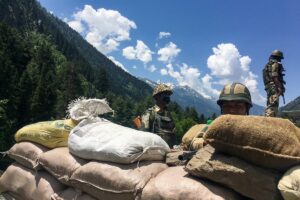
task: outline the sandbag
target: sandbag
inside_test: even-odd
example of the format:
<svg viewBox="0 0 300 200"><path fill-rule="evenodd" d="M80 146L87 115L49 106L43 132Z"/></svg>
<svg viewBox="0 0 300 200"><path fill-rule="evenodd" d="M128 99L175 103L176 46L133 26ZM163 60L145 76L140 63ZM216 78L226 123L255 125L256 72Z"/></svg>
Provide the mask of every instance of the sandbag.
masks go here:
<svg viewBox="0 0 300 200"><path fill-rule="evenodd" d="M56 194L52 195L52 200L96 200L96 199L87 194L77 190L73 188L67 188L67 189L60 193L61 194Z"/></svg>
<svg viewBox="0 0 300 200"><path fill-rule="evenodd" d="M203 149L204 143L205 143L203 138L196 138L192 141L191 146L191 151L196 151L201 149L202 147Z"/></svg>
<svg viewBox="0 0 300 200"><path fill-rule="evenodd" d="M166 161L165 161L167 165L172 166L181 166L186 165L187 161L188 160L181 160L180 161L179 156L182 156L186 151L181 150L179 151L175 151L167 153L166 157Z"/></svg>
<svg viewBox="0 0 300 200"><path fill-rule="evenodd" d="M60 192L66 188L53 177L46 172L40 171L36 172L32 170L26 168L16 163L10 165L0 178L0 192L7 192L11 195L17 199L21 200L50 200L52 194Z"/></svg>
<svg viewBox="0 0 300 200"><path fill-rule="evenodd" d="M164 160L166 152L170 150L166 142L162 138L155 134L136 130L116 124L104 119L97 118L95 119L86 119L79 123L71 132L68 143L70 152L76 156L86 159L115 162L116 163L131 163L142 160Z"/></svg>
<svg viewBox="0 0 300 200"><path fill-rule="evenodd" d="M286 200L299 200L300 198L300 166L298 165L288 170L283 176L280 180L278 184L278 189L280 190L282 197Z"/></svg>
<svg viewBox="0 0 300 200"><path fill-rule="evenodd" d="M15 139L17 142L24 141L29 141L37 143L49 148L51 148L62 147L67 146L68 137L70 132L77 124L77 122L71 119L66 119L68 120L64 120L46 121L28 125L24 127L17 131L15 135Z"/></svg>
<svg viewBox="0 0 300 200"><path fill-rule="evenodd" d="M78 188L87 193L93 196L98 199L102 199L125 200L131 200L135 199L136 195L142 190L151 177L155 177L159 173L167 168L166 164L158 162L152 162L147 161L143 162L140 162L138 167L137 164L128 164L126 165L110 163L98 162L90 162L78 168L73 174L70 179L72 186Z"/></svg>
<svg viewBox="0 0 300 200"><path fill-rule="evenodd" d="M204 137L205 142L210 144L218 150L229 154L237 156L256 165L285 171L292 166L300 163L300 130L292 123L289 120L278 118L255 116L224 115L217 118L210 127Z"/></svg>
<svg viewBox="0 0 300 200"><path fill-rule="evenodd" d="M277 184L281 175L280 173L256 166L248 163L236 157L221 154L216 152L211 146L207 145L203 149L199 150L195 156L190 160L186 166L185 170L190 174L194 176L202 178L206 178L210 180L224 185L231 188L239 193L252 199L259 200L265 200L267 199L278 200L282 199L280 193L277 189Z"/></svg>
<svg viewBox="0 0 300 200"><path fill-rule="evenodd" d="M144 189L138 199L145 200L182 200L233 200L242 199L238 194L231 190L209 182L204 180L194 178L188 175L188 173L184 171L183 166L179 166L175 167L170 167L159 174L154 178L151 179Z"/></svg>
<svg viewBox="0 0 300 200"><path fill-rule="evenodd" d="M208 125L204 124L197 124L193 126L184 134L183 138L182 136L182 141L181 145L184 151L185 150L193 150L191 145L193 140L196 138L202 138L204 133L208 127Z"/></svg>
<svg viewBox="0 0 300 200"><path fill-rule="evenodd" d="M88 162L84 160L79 158L75 157L69 153L69 151L67 147L59 147L61 148L56 148L49 151L45 153L40 156L39 163L51 174L55 177L61 182L67 185L69 185L68 181L74 171L82 165Z"/></svg>
<svg viewBox="0 0 300 200"><path fill-rule="evenodd" d="M41 154L49 150L49 149L38 144L36 144L31 142L27 142L23 141L25 142L16 143L13 147L11 147L9 151L7 151L8 156L20 164L26 167L32 169L39 170L41 169L41 165L40 167L38 160Z"/></svg>

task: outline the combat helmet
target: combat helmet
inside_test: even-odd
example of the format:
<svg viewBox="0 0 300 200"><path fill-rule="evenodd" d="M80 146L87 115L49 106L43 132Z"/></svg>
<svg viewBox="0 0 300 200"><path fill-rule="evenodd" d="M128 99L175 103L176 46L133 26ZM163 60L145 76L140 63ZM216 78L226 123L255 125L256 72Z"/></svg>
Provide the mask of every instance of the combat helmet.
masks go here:
<svg viewBox="0 0 300 200"><path fill-rule="evenodd" d="M251 95L247 87L244 85L240 83L233 83L225 85L221 93L217 102L218 105L221 106L223 101L240 101L244 102L248 104L248 108L252 107L252 104Z"/></svg>
<svg viewBox="0 0 300 200"><path fill-rule="evenodd" d="M271 56L277 57L281 59L284 59L283 52L279 50L274 50L271 54Z"/></svg>
<svg viewBox="0 0 300 200"><path fill-rule="evenodd" d="M168 92L170 95L173 94L171 87L165 84L159 84L154 88L152 96L154 97L158 94L162 93L163 92Z"/></svg>

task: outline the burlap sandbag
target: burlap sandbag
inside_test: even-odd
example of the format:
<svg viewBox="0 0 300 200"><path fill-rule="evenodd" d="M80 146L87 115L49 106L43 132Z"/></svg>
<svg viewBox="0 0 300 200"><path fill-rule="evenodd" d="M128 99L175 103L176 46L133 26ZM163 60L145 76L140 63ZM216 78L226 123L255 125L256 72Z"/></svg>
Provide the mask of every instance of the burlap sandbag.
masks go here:
<svg viewBox="0 0 300 200"><path fill-rule="evenodd" d="M38 144L37 144L30 142L19 142L21 143L16 143L7 153L9 157L13 159L20 164L28 168L37 170L41 169L41 166L39 164L38 160L41 154L49 150L49 149Z"/></svg>
<svg viewBox="0 0 300 200"><path fill-rule="evenodd" d="M248 163L236 157L216 153L213 147L206 145L203 149L199 150L195 156L190 160L186 166L185 170L190 174L194 176L202 178L206 178L210 180L224 185L231 188L239 193L252 199L259 200L264 200L268 199L277 200L282 199L280 194L277 188L277 184L281 175L277 172L265 169Z"/></svg>
<svg viewBox="0 0 300 200"><path fill-rule="evenodd" d="M52 194L60 192L66 188L53 177L46 172L40 171L36 172L32 170L26 168L16 163L11 165L10 165L0 179L0 192L8 191L11 195L17 199L24 200L50 200Z"/></svg>
<svg viewBox="0 0 300 200"><path fill-rule="evenodd" d="M84 160L74 156L70 154L68 148L66 147L62 147L60 148L56 148L44 153L40 156L39 163L51 174L64 184L69 185L68 181L74 171L82 165L88 162Z"/></svg>
<svg viewBox="0 0 300 200"><path fill-rule="evenodd" d="M184 171L183 166L179 166L175 167L171 167L157 175L157 177L153 178L149 182L145 187L140 196L140 200L203 200L231 200L242 199L238 194L231 190L214 184L210 182L203 180L194 178Z"/></svg>
<svg viewBox="0 0 300 200"><path fill-rule="evenodd" d="M192 144L191 146L192 141L196 138L200 138L203 137L204 132L203 132L207 127L209 125L203 124L198 124L193 126L183 135L182 142L181 147L182 145L183 150L192 150Z"/></svg>
<svg viewBox="0 0 300 200"><path fill-rule="evenodd" d="M151 178L156 176L160 172L166 169L167 165L163 163L157 162L152 162L146 161L144 162L140 162L138 167L136 163L134 164L128 164L124 165L120 164L99 162L90 162L80 167L75 171L70 179L73 186L82 190L98 199L107 200L111 199L116 200L131 200L135 199L136 194L140 192Z"/></svg>
<svg viewBox="0 0 300 200"><path fill-rule="evenodd" d="M224 115L217 118L210 127L204 137L205 142L210 144L217 149L226 153L237 156L254 164L264 167L282 170L286 170L292 166L300 163L300 130L295 126L289 120L277 118L253 116Z"/></svg>
<svg viewBox="0 0 300 200"><path fill-rule="evenodd" d="M52 200L96 200L96 199L85 193L83 193L79 190L77 190L73 188L67 188L67 189L60 193L61 194L56 194L52 195Z"/></svg>
<svg viewBox="0 0 300 200"><path fill-rule="evenodd" d="M202 148L203 148L204 144L204 139L202 138L196 138L192 141L191 146L192 148L191 149L192 151L196 151Z"/></svg>
<svg viewBox="0 0 300 200"><path fill-rule="evenodd" d="M280 190L281 194L285 200L299 200L300 198L300 167L299 165L290 169L285 173L281 179L278 184L278 189Z"/></svg>

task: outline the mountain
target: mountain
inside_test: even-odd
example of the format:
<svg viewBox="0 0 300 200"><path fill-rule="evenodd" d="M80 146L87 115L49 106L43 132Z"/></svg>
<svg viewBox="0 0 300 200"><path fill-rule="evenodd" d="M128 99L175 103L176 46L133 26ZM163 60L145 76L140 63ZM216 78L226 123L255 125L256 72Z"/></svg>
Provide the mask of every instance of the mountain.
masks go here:
<svg viewBox="0 0 300 200"><path fill-rule="evenodd" d="M82 36L71 28L64 22L51 14L45 9L35 0L0 0L0 21L23 32L28 32L33 31L44 34L50 37L52 41L60 52L64 54L68 60L75 60L81 64L81 66L86 73L88 77L93 76L96 74L93 69L101 69L106 71L108 81L109 81L110 91L116 94L137 100L141 100L151 93L151 88L146 84L123 70L114 64L113 62L87 42Z"/></svg>
<svg viewBox="0 0 300 200"><path fill-rule="evenodd" d="M298 97L284 106L283 105L280 109L280 111L287 111L300 110L300 96Z"/></svg>
<svg viewBox="0 0 300 200"><path fill-rule="evenodd" d="M203 114L206 116L212 116L214 113L218 115L220 114L220 109L216 102L216 100L208 99L204 97L196 91L193 89L187 86L174 86L173 91L172 100L176 102L181 106L184 108L185 107L194 107L197 111L199 114ZM261 106L256 104L253 104L253 106L250 110L250 114L253 115L262 115L264 111L264 107ZM158 84L152 81L144 78L140 79L144 81L148 84L153 88Z"/></svg>

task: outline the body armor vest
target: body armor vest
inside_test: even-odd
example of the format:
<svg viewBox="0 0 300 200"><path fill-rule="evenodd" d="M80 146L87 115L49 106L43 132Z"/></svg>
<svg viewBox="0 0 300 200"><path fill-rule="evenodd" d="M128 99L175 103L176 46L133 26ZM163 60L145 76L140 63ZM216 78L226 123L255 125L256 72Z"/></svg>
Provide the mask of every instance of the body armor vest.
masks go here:
<svg viewBox="0 0 300 200"><path fill-rule="evenodd" d="M277 62L273 60L270 60L266 65L263 70L263 77L264 85L267 87L272 84L276 85L275 84L273 81L272 76L272 65ZM283 90L283 92L285 91L285 87L284 86L286 82L284 81L283 77L285 76L284 71L285 71L282 65L283 64L277 63L279 64L278 71L278 78L281 84L281 86Z"/></svg>

